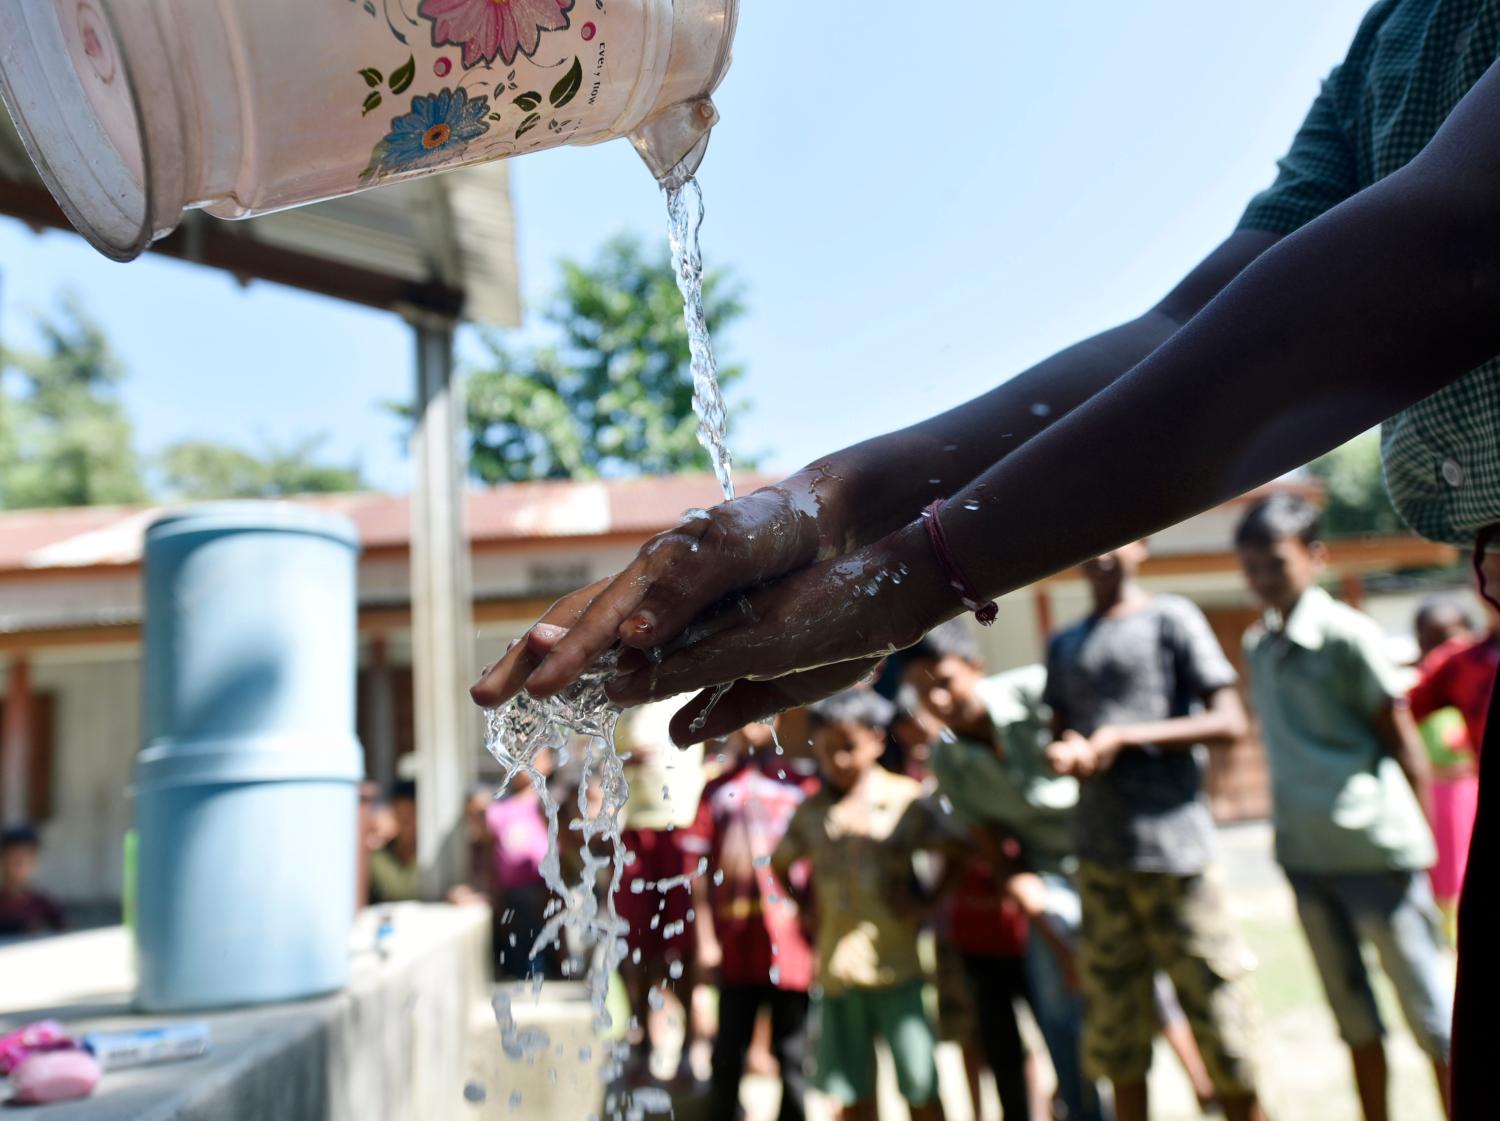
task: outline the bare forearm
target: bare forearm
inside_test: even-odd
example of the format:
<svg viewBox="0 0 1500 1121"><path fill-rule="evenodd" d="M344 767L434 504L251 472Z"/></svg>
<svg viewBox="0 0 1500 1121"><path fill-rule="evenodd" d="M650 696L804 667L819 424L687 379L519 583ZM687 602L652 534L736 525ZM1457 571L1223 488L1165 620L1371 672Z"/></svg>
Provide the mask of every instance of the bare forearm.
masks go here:
<svg viewBox="0 0 1500 1121"><path fill-rule="evenodd" d="M1119 728L1125 746L1145 747L1150 746L1168 749L1190 748L1200 744L1215 746L1231 743L1242 734L1242 725L1238 725L1220 714L1207 712L1155 722L1123 726Z"/></svg>
<svg viewBox="0 0 1500 1121"><path fill-rule="evenodd" d="M971 401L920 423L855 445L820 460L798 474L809 480L832 477L845 481L840 500L846 507L844 548L865 544L906 523L935 498L950 495L1110 385L1163 344L1250 263L1278 239L1272 232L1246 231L1233 234L1154 307L1141 316L1068 347Z"/></svg>
<svg viewBox="0 0 1500 1121"><path fill-rule="evenodd" d="M1401 768L1419 803L1430 818L1431 804L1431 767L1412 714L1404 703L1394 703L1381 712L1377 722L1378 731L1389 752Z"/></svg>
<svg viewBox="0 0 1500 1121"><path fill-rule="evenodd" d="M1448 228L1442 198L1409 181L1366 192L1265 253L1188 325L1131 372L985 474L950 503L946 532L976 581L988 595L1008 591L1186 518L1301 464L1432 392L1500 350L1500 301L1486 256L1500 236L1474 237L1478 223Z"/></svg>

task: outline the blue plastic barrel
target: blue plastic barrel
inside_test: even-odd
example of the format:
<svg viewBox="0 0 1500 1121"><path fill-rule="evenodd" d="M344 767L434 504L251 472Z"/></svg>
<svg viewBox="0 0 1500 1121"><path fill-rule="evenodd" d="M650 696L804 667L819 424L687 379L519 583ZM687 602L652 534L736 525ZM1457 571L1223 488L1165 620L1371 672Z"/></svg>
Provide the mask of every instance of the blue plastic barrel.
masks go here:
<svg viewBox="0 0 1500 1121"><path fill-rule="evenodd" d="M139 835L136 936L140 1007L150 1011L178 1011L294 999L337 990L346 983L356 875L357 792L364 765L355 730L357 532L349 520L308 509L275 503L223 503L163 517L148 527L145 546L144 743L135 770L135 815Z"/></svg>

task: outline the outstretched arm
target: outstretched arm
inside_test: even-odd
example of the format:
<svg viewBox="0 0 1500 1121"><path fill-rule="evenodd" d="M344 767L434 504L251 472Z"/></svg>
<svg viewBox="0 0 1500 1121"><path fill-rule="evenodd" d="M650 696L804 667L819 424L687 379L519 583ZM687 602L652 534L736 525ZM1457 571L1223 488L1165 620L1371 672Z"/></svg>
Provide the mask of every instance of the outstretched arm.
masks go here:
<svg viewBox="0 0 1500 1121"><path fill-rule="evenodd" d="M946 503L943 517L952 548L983 593L998 595L1181 520L1281 474L1423 398L1500 351L1500 129L1500 68L1498 64L1471 90L1427 148L1408 166L1333 209L1262 254L1180 331L1127 374L994 466ZM792 575L751 596L753 615L654 667L618 680L612 694L628 703L750 677L772 677L899 647L960 610L956 597L932 556L923 527L914 521L872 546ZM744 681L722 699L698 734L713 736L757 716L767 697L757 681Z"/></svg>
<svg viewBox="0 0 1500 1121"><path fill-rule="evenodd" d="M667 644L692 620L723 597L866 545L909 522L932 499L949 495L1115 381L1175 333L1247 265L1277 241L1279 234L1240 230L1221 244L1162 300L1142 316L1069 347L973 401L921 423L847 448L817 461L778 484L716 508L655 537L622 574L559 600L542 618L542 636L514 647L473 687L474 700L486 706L504 703L524 685L538 695L549 695L570 683L616 640L642 649ZM788 705L802 699L794 692L784 699Z"/></svg>

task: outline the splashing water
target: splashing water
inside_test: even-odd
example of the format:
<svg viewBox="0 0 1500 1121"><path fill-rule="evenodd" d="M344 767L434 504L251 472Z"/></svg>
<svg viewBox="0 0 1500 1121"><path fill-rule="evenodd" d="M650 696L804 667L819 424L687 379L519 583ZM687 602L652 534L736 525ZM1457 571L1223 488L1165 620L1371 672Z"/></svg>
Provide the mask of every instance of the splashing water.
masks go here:
<svg viewBox="0 0 1500 1121"><path fill-rule="evenodd" d="M605 1032L613 1025L606 1004L610 975L623 958L626 923L617 912L614 900L622 881L626 860L621 817L629 794L622 761L615 748L614 733L620 710L605 697L602 685L614 669L615 656L609 654L573 685L552 698L538 699L523 692L502 707L487 711L486 747L505 769L505 787L518 774L526 774L542 805L548 824L548 852L541 865L543 878L556 900L529 953L536 958L547 945L561 945L568 953L565 971L573 976L584 972L594 1009L596 1031ZM574 733L588 738L578 793L579 816L569 826L580 833L582 866L575 883L569 884L563 876L559 843L560 808L536 762L549 749L565 762L568 740ZM599 808L591 817L588 811L590 783L597 778L602 799ZM609 870L607 894L601 908L597 887L600 872ZM594 851L596 838L609 848L606 856Z"/></svg>
<svg viewBox="0 0 1500 1121"><path fill-rule="evenodd" d="M630 792L614 736L621 710L606 698L603 684L613 673L618 652L610 652L568 689L551 698L537 699L524 692L486 715L486 747L505 769L503 790L517 774L526 774L539 799L548 823L549 847L540 871L555 900L529 954L536 958L547 946L562 946L566 952L564 975L585 974L597 1032L604 1034L613 1024L606 1005L611 975L625 958L627 925L615 907L627 857L622 837L622 815ZM680 188L667 192L670 243L676 283L682 295L689 340L699 440L709 454L725 500L733 498L732 459L726 443L727 410L720 390L703 300L703 267L699 236L705 210L700 186L691 178ZM563 875L559 842L561 810L536 762L547 749L554 753L561 767L573 735L588 737L578 793L578 817L569 826L581 834L582 867L572 884ZM497 999L495 1008L505 1050L511 1058L530 1061L546 1046L547 1038L516 1031L507 1000ZM669 1110L670 1099L656 1100L649 1091L636 1090L631 1112ZM600 1075L606 1082L620 1076L625 1046L615 1045ZM597 779L603 800L592 817L588 807L590 782ZM607 885L601 907L597 883L607 869ZM712 709L712 703L699 715L697 728ZM512 1094L511 1109L519 1108L519 1095ZM595 853L596 839L608 852ZM706 873L706 862L701 862L696 875ZM587 1049L582 1049L579 1061L588 1061Z"/></svg>
<svg viewBox="0 0 1500 1121"><path fill-rule="evenodd" d="M699 419L698 438L711 457L716 476L726 499L735 497L731 471L732 460L725 439L727 411L717 380L717 369L707 323L703 297L703 265L699 235L705 212L701 188L695 179L690 178L679 189L667 191L670 242L676 283L683 298L691 355L691 368L694 388L693 407Z"/></svg>

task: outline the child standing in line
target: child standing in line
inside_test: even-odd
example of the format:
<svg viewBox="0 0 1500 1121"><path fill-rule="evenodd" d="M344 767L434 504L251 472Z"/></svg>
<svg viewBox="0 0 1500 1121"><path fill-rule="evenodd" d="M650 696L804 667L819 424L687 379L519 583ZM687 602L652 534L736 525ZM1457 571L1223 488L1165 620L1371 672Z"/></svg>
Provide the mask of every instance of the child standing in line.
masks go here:
<svg viewBox="0 0 1500 1121"><path fill-rule="evenodd" d="M1079 965L1086 1008L1083 1038L1085 1067L1093 1077L1111 1079L1119 1121L1143 1121L1148 1115L1147 1079L1158 1022L1154 989L1157 970L1169 975L1222 1106L1230 1121L1257 1121L1264 1116L1257 1095L1258 1010L1248 977L1254 961L1234 925L1215 865L1213 824L1203 792L1203 746L1237 739L1247 725L1235 674L1198 607L1181 597L1151 594L1137 579L1149 550L1142 540L1100 556L1082 566L1094 603L1088 617L1056 634L1049 647L1045 693L1057 739L1047 751L1053 769L1082 779L1075 823L1082 924Z"/></svg>
<svg viewBox="0 0 1500 1121"><path fill-rule="evenodd" d="M707 859L707 873L693 878L697 962L702 983L718 985L718 1030L713 1044L710 1117L730 1121L738 1115L739 1092L760 1011L770 1013L770 1051L778 1066L782 1087L779 1121L802 1121L804 1115L812 955L796 906L779 888L767 860L781 841L798 806L817 786L816 780L789 770L792 760L772 752L772 729L759 723L733 734L726 743L723 772L705 786L695 823L681 842L689 857Z"/></svg>
<svg viewBox="0 0 1500 1121"><path fill-rule="evenodd" d="M685 1032L675 1078L686 1083L698 1080L691 1058L697 1040L692 1009L695 980L689 877L698 861L683 850L683 831L695 821L704 784L704 752L701 745L683 750L672 745L666 726L674 705L669 702L641 707L625 714L617 726L616 747L629 755L625 770L631 793L623 813L623 841L630 856L614 903L619 914L629 925L625 937L630 952L620 967L633 1014L631 1076L648 1076L667 1025L664 1007L652 1008L651 989L673 992L681 1006Z"/></svg>
<svg viewBox="0 0 1500 1121"><path fill-rule="evenodd" d="M1417 618L1417 637L1423 656L1419 664L1419 679L1407 699L1428 748L1432 768L1431 819L1438 855L1431 873L1433 889L1450 941L1456 944L1457 905L1467 870L1467 859L1478 808L1478 747L1482 744L1490 698L1500 661L1500 614L1486 602L1490 626L1484 634L1477 634L1464 609L1450 600L1424 604Z"/></svg>
<svg viewBox="0 0 1500 1121"><path fill-rule="evenodd" d="M490 842L490 900L493 911L494 947L498 976L520 978L548 973L551 955L545 948L533 955L534 942L545 924L547 904L552 897L540 871L549 849L548 828L540 798L528 774L521 772L513 777L508 792L486 806L484 821ZM553 753L543 750L533 764L544 777L552 775Z"/></svg>
<svg viewBox="0 0 1500 1121"><path fill-rule="evenodd" d="M820 1032L816 1062L816 1085L840 1104L848 1121L875 1119L875 1042L882 1037L890 1048L900 1089L915 1121L941 1121L932 1029L922 1003L923 973L917 950L918 931L937 900L917 887L913 858L920 850L958 851L939 809L922 798L919 783L878 766L894 707L871 690L852 690L809 707L814 750L823 777L823 789L800 804L771 860L775 874L807 907L811 902L792 880L792 867L805 858L810 864L818 964Z"/></svg>
<svg viewBox="0 0 1500 1121"><path fill-rule="evenodd" d="M1382 1023L1362 952L1363 944L1373 942L1414 1035L1429 1057L1446 1104L1452 1000L1444 982L1440 925L1425 872L1435 860L1434 842L1424 814L1428 782L1426 756L1377 626L1365 615L1332 599L1317 583L1325 557L1318 509L1294 494L1275 494L1252 507L1237 528L1235 542L1250 589L1268 609L1265 624L1246 635L1247 660L1271 770L1277 858L1292 884L1303 928L1340 1031L1351 1053L1357 1090L1366 1121L1386 1121L1387 1077Z"/></svg>
<svg viewBox="0 0 1500 1121"><path fill-rule="evenodd" d="M62 908L56 901L33 886L40 849L40 837L30 826L12 826L0 834L0 937L56 932L65 929L66 923Z"/></svg>

